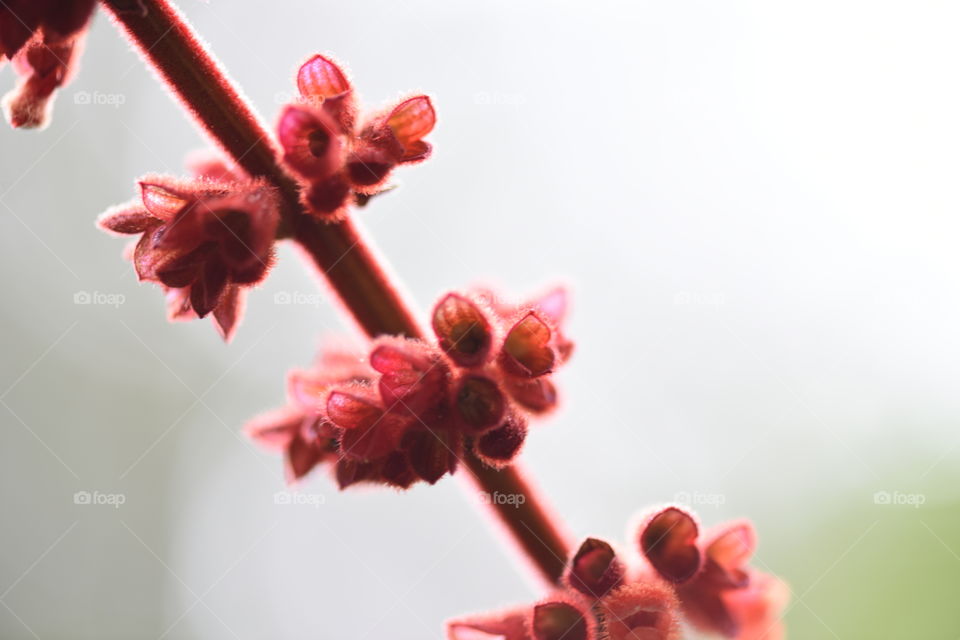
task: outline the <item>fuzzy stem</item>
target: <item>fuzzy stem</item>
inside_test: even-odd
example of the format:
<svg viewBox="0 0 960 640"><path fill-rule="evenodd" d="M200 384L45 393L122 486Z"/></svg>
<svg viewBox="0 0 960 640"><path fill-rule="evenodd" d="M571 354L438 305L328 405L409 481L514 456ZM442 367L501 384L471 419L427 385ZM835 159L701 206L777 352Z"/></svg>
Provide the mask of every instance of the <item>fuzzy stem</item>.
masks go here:
<svg viewBox="0 0 960 640"><path fill-rule="evenodd" d="M367 335L391 334L424 337L418 322L355 222L348 220L335 224L323 224L303 212L297 184L278 163L275 143L255 112L246 102L173 4L167 0L101 0L103 6L210 138L250 175L264 178L277 187L284 204L284 228L305 251ZM487 468L469 453L466 463L479 489L488 496L505 495L514 497L513 504L497 504L495 499L485 501L544 579L555 584L560 577L569 549L567 540L543 502L517 467L497 471Z"/></svg>

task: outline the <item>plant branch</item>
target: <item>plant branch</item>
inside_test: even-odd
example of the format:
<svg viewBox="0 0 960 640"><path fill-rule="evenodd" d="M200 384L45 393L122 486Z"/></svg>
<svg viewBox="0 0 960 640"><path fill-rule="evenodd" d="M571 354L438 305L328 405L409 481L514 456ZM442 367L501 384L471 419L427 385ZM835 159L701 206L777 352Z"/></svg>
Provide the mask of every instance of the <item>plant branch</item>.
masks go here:
<svg viewBox="0 0 960 640"><path fill-rule="evenodd" d="M265 127L177 9L169 0L101 0L103 6L209 137L250 175L264 178L277 187L283 202L284 235L291 236L303 249L368 337L384 334L424 337L418 321L357 224L350 220L328 225L304 213L297 184L278 162L276 145ZM488 468L468 453L466 466L496 517L507 528L517 545L547 582L557 583L569 550L567 541L551 513L517 467L497 471ZM514 496L513 504L497 504L496 495Z"/></svg>

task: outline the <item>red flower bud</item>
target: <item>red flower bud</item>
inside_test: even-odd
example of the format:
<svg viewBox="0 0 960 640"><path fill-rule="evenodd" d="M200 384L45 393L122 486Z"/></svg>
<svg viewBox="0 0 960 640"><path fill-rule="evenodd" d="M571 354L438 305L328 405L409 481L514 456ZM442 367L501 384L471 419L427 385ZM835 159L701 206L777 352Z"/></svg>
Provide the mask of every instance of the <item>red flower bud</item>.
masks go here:
<svg viewBox="0 0 960 640"><path fill-rule="evenodd" d="M150 227L158 225L163 221L151 215L138 201L110 208L98 219L97 224L103 229L117 234L128 235L143 233Z"/></svg>
<svg viewBox="0 0 960 640"><path fill-rule="evenodd" d="M620 585L624 576L625 568L610 545L604 541L593 538L588 538L583 542L571 561L566 574L566 581L572 588L594 598L599 598L603 596L609 591Z"/></svg>
<svg viewBox="0 0 960 640"><path fill-rule="evenodd" d="M331 116L337 124L340 133L348 134L352 132L356 115L356 103L351 84L339 66L330 59L319 54L312 57L300 67L297 76L297 85L304 102L316 106L322 106L323 110Z"/></svg>
<svg viewBox="0 0 960 640"><path fill-rule="evenodd" d="M641 551L660 576L672 583L683 583L693 578L700 569L702 558L697 543L699 531L697 523L692 515L679 507L667 507L648 518L639 533L639 543Z"/></svg>
<svg viewBox="0 0 960 640"><path fill-rule="evenodd" d="M387 456L381 465L380 470L380 479L390 485L403 489L407 489L417 480L417 476L407 459L401 451L394 451Z"/></svg>
<svg viewBox="0 0 960 640"><path fill-rule="evenodd" d="M455 406L460 423L470 432L479 433L498 425L503 418L506 408L506 401L497 384L488 378L480 375L466 375L460 381L455 396Z"/></svg>
<svg viewBox="0 0 960 640"><path fill-rule="evenodd" d="M550 327L533 312L530 312L511 328L505 340L501 354L501 364L511 374L524 377L537 377L550 372L554 365L556 357L551 344L552 333Z"/></svg>
<svg viewBox="0 0 960 640"><path fill-rule="evenodd" d="M340 489L344 489L354 484L367 481L372 481L378 479L376 466L372 463L360 460L345 458L341 458L335 465L334 475Z"/></svg>
<svg viewBox="0 0 960 640"><path fill-rule="evenodd" d="M509 464L518 453L525 439L527 431L526 421L515 415L509 417L502 425L479 436L475 441L474 450L480 459L490 466L497 468L501 468Z"/></svg>
<svg viewBox="0 0 960 640"><path fill-rule="evenodd" d="M429 157L431 150L431 145L421 139L431 132L435 125L436 115L429 97L421 95L406 100L396 106L387 118L387 123L403 150L398 162L405 163L421 161Z"/></svg>
<svg viewBox="0 0 960 640"><path fill-rule="evenodd" d="M343 143L336 122L322 110L304 105L287 105L280 117L278 128L278 139L284 151L284 161L295 171L304 177L313 180L323 180L335 174L342 166Z"/></svg>
<svg viewBox="0 0 960 640"><path fill-rule="evenodd" d="M212 312L215 326L226 341L230 339L242 316L245 294L242 286L256 283L264 276L272 261L275 236L279 218L278 204L273 190L260 182L243 179L235 182L185 181L159 176L152 176L140 181L140 205L130 204L108 210L97 222L102 228L115 233L142 234L131 256L139 279L160 283L167 292L169 317L173 320L203 317Z"/></svg>
<svg viewBox="0 0 960 640"><path fill-rule="evenodd" d="M331 60L323 55L317 54L312 57L299 68L297 76L297 85L300 92L304 97L314 97L322 99L327 99L339 96L351 90L351 86L342 70Z"/></svg>
<svg viewBox="0 0 960 640"><path fill-rule="evenodd" d="M447 366L423 344L413 341L384 340L374 348L370 356L370 365L382 374L378 384L381 398L388 411L400 413L409 413L421 417L424 412L436 407L443 400L447 386Z"/></svg>
<svg viewBox="0 0 960 640"><path fill-rule="evenodd" d="M549 411L557 405L557 392L552 382L545 377L540 377L531 379L508 377L504 381L504 385L512 398L524 408L534 413L544 413Z"/></svg>
<svg viewBox="0 0 960 640"><path fill-rule="evenodd" d="M534 607L531 624L532 638L536 640L590 640L594 635L591 631L591 614L568 602L560 601L556 602L545 602Z"/></svg>
<svg viewBox="0 0 960 640"><path fill-rule="evenodd" d="M489 322L479 308L465 298L457 294L451 293L444 297L433 310L432 325L441 347L456 364L465 367L477 366L486 360L492 343L492 329Z"/></svg>
<svg viewBox="0 0 960 640"><path fill-rule="evenodd" d="M445 430L416 429L409 432L405 438L410 466L419 477L430 484L434 484L447 473L453 473L462 454L462 437L458 434Z"/></svg>
<svg viewBox="0 0 960 640"><path fill-rule="evenodd" d="M329 178L311 183L305 190L302 195L303 202L308 211L319 218L329 221L335 221L341 219L345 213L348 205L351 188L343 175L339 173Z"/></svg>
<svg viewBox="0 0 960 640"><path fill-rule="evenodd" d="M327 457L333 454L333 450L329 442L320 441L305 438L301 434L297 434L286 449L285 462L285 473L288 484L293 484L308 474L313 468Z"/></svg>
<svg viewBox="0 0 960 640"><path fill-rule="evenodd" d="M340 447L343 456L365 460L372 460L386 456L397 449L407 424L396 416L385 412L368 398L357 395L362 391L358 389L358 393L350 393L342 391L334 391L329 394L326 405L327 417L341 430Z"/></svg>

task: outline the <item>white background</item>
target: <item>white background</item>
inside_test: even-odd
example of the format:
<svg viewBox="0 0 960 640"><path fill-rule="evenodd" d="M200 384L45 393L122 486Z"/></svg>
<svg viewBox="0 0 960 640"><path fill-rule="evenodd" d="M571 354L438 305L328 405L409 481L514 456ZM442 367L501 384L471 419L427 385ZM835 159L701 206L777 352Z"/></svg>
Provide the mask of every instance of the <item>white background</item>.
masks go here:
<svg viewBox="0 0 960 640"><path fill-rule="evenodd" d="M881 560L918 548L930 549L933 571L957 572L960 530L934 513L956 502L960 365L959 224L960 122L958 8L951 2L356 2L183 0L183 8L260 112L272 123L302 58L321 50L345 61L364 100L375 107L408 91L429 91L440 114L431 161L396 173L402 186L358 214L422 310L447 290L483 280L518 296L560 280L573 286L575 357L560 377L565 407L532 432L523 459L575 535L600 534L619 541L635 511L685 492L723 505L695 504L707 525L738 515L754 518L761 536L760 565L785 575L800 599L787 617L803 637L862 637L845 625L844 600L857 590L913 590L914 607L934 600L924 573L913 588ZM308 364L320 335L353 330L324 295L313 305L275 305L276 293L318 293L298 255L286 246L268 282L251 296L248 315L233 344L224 347L208 322L167 325L159 291L137 283L119 241L93 228L98 212L132 196L135 178L149 171L179 173L184 153L205 143L103 15L98 15L78 77L58 98L53 126L41 133L0 131L0 392L0 637L51 638L440 638L444 618L539 596L453 478L403 494L378 489L339 494L321 472L301 489L324 497L320 507L274 505L273 494L283 487L279 460L252 447L238 432L248 416L282 403L285 370ZM880 490L924 495L924 511L873 503ZM124 494L122 507L74 505L73 493L83 491ZM75 293L121 294L123 305L76 305ZM895 628L918 612L875 611ZM857 558L869 542L881 544L874 556Z"/></svg>

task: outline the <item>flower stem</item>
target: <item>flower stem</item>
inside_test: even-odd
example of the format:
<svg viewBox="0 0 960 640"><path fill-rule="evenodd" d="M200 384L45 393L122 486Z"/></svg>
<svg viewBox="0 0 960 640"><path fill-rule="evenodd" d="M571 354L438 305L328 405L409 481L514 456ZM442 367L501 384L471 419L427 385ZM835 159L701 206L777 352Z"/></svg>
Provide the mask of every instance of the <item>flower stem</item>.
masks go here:
<svg viewBox="0 0 960 640"><path fill-rule="evenodd" d="M304 213L297 184L278 162L276 145L265 127L177 9L169 0L101 0L104 7L209 137L250 175L264 178L277 187L284 205L283 215L285 234L292 236L317 267L355 320L370 337L385 334L424 337L418 321L356 223L350 219L336 224L325 224ZM510 533L514 541L546 581L555 584L560 577L569 548L566 537L540 497L516 466L499 471L488 468L469 453L465 462L491 510Z"/></svg>

